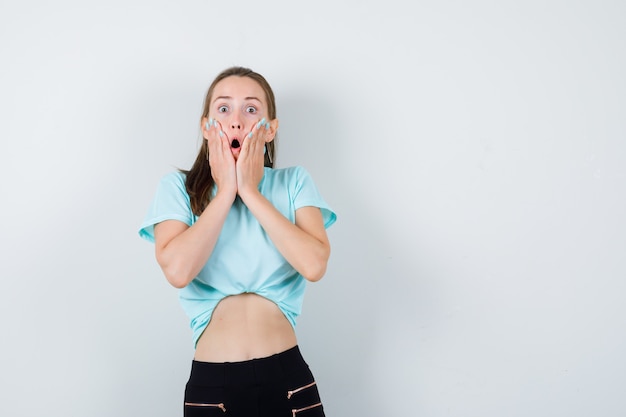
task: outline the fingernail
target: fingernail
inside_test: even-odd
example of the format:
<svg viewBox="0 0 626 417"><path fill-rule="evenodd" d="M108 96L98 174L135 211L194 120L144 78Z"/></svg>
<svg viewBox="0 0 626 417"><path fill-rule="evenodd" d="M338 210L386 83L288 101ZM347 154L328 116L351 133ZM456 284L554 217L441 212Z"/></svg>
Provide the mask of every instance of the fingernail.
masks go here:
<svg viewBox="0 0 626 417"><path fill-rule="evenodd" d="M268 121L265 125L266 129L268 129L269 131L270 125Z"/></svg>
<svg viewBox="0 0 626 417"><path fill-rule="evenodd" d="M251 132L248 134L248 138L251 138L252 136L252 132Z"/></svg>
<svg viewBox="0 0 626 417"><path fill-rule="evenodd" d="M223 131L220 130L219 132L219 136L222 137L223 137L224 134Z"/></svg>
<svg viewBox="0 0 626 417"><path fill-rule="evenodd" d="M209 130L210 126L209 122L206 122L205 125L205 129L208 130Z"/></svg>

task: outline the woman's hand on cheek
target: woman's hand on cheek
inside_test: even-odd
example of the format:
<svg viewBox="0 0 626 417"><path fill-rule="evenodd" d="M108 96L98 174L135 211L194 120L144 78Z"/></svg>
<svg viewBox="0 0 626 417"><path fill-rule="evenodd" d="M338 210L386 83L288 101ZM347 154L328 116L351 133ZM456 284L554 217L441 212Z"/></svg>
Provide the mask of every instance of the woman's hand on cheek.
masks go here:
<svg viewBox="0 0 626 417"><path fill-rule="evenodd" d="M232 193L234 197L237 192L237 178L235 160L231 152L229 139L223 130L220 123L214 119L209 119L205 124L203 134L208 143L209 155L208 162L211 168L211 173L219 192L223 191Z"/></svg>
<svg viewBox="0 0 626 417"><path fill-rule="evenodd" d="M264 174L264 158L265 140L268 130L268 126L264 118L258 122L246 136L245 140L243 141L242 148L236 163L238 191L239 195L243 198L246 193L254 192L258 192L258 186Z"/></svg>

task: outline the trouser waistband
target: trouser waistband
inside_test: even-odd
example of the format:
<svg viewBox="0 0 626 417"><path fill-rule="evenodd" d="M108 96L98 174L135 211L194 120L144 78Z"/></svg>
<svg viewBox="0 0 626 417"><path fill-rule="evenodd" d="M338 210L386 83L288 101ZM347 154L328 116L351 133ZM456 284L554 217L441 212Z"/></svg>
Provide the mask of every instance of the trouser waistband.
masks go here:
<svg viewBox="0 0 626 417"><path fill-rule="evenodd" d="M221 386L263 383L278 381L295 370L303 368L302 366L308 367L302 356L298 346L296 346L283 352L266 357L237 362L227 362L223 363L203 362L193 360L189 383L194 385L203 386Z"/></svg>

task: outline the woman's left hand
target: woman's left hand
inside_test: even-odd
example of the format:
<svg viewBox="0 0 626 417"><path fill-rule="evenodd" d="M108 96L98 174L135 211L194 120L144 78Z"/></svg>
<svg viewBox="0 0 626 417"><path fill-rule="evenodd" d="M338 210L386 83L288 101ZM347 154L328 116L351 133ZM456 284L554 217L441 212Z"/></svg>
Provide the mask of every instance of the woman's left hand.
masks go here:
<svg viewBox="0 0 626 417"><path fill-rule="evenodd" d="M236 169L238 193L243 200L245 195L258 191L258 186L264 174L264 156L265 142L272 139L272 133L268 123L263 119L253 126L251 130L243 141L242 148L236 163Z"/></svg>

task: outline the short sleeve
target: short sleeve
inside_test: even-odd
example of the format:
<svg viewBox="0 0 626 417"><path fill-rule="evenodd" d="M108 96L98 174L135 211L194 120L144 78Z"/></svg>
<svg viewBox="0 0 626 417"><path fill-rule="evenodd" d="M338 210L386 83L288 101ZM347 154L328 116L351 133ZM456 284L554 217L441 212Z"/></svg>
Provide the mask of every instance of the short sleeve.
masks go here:
<svg viewBox="0 0 626 417"><path fill-rule="evenodd" d="M322 213L325 228L329 228L333 224L334 224L337 218L336 214L325 201L319 192L311 176L305 168L298 166L296 169L295 181L296 181L293 193L293 197L294 205L296 210L303 207L310 206L319 207Z"/></svg>
<svg viewBox="0 0 626 417"><path fill-rule="evenodd" d="M139 231L140 237L154 243L154 226L159 223L166 220L178 220L190 226L193 224L194 218L190 205L190 200L185 187L185 178L184 174L177 172L173 172L164 176L159 183L157 189L155 196L141 225Z"/></svg>

